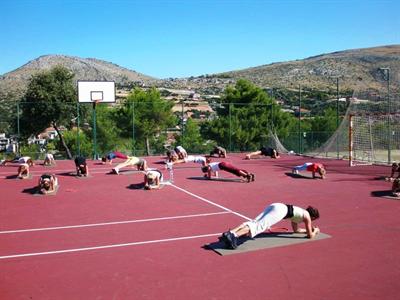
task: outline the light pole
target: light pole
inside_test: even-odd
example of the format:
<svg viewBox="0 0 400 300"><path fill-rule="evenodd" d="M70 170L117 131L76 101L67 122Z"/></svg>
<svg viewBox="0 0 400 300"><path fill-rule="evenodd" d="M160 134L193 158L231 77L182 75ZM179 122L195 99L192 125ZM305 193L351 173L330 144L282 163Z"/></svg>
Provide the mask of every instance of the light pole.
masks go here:
<svg viewBox="0 0 400 300"><path fill-rule="evenodd" d="M379 70L383 72L384 79L387 83L387 93L388 113L388 162L390 165L391 161L391 126L390 122L391 116L391 110L390 91L390 68L384 67L386 68L379 68Z"/></svg>
<svg viewBox="0 0 400 300"><path fill-rule="evenodd" d="M302 145L301 128L301 86L299 83L299 88L298 92L299 102L298 119L298 140L299 154L303 153L302 152Z"/></svg>

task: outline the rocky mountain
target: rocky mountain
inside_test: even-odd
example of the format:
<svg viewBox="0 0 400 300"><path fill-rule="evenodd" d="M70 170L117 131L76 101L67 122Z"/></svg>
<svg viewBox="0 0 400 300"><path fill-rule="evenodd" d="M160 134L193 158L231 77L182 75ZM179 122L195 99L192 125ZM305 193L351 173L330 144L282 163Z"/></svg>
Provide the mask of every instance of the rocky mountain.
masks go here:
<svg viewBox="0 0 400 300"><path fill-rule="evenodd" d="M153 86L172 89L190 89L202 94L219 94L228 84L234 84L237 79L244 78L263 88L276 88L297 89L300 84L303 88L327 90L335 86L336 78L339 78L340 89L355 90L378 90L385 91L387 82L381 68L390 68L390 84L393 94L400 92L400 45L392 45L378 47L342 51L310 57L305 59L285 62L274 63L246 69L195 77L181 78L157 79L119 66L112 63L92 58L83 58L60 55L52 55L42 56L13 71L0 76L0 94L8 94L21 95L25 89L29 78L37 72L48 69L56 65L62 65L73 71L76 80L107 80L114 81L120 86L131 87L133 83L140 85Z"/></svg>
<svg viewBox="0 0 400 300"><path fill-rule="evenodd" d="M75 75L75 80L99 80L114 81L118 84L123 85L134 82L146 85L155 80L155 78L130 70L109 62L92 58L84 58L61 55L45 55L31 61L15 70L0 76L0 90L10 92L19 95L25 91L27 84L32 75L38 72L52 68L53 66L60 65L64 66L72 71Z"/></svg>
<svg viewBox="0 0 400 300"><path fill-rule="evenodd" d="M311 88L324 89L328 86L332 86L338 76L341 88L344 88L353 90L358 88L383 89L387 84L383 72L380 68L390 68L390 84L393 89L399 91L400 79L400 45L391 45L379 47L349 50L320 55L300 60L276 63L235 71L215 75L234 79L245 78L262 87L292 87L296 88L300 85Z"/></svg>

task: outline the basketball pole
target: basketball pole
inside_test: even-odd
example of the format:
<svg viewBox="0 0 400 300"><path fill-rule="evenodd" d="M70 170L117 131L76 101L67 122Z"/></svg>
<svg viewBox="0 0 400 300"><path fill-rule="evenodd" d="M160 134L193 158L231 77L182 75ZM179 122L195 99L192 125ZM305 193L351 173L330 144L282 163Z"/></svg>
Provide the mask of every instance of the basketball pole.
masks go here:
<svg viewBox="0 0 400 300"><path fill-rule="evenodd" d="M80 133L80 115L79 106L79 102L77 102L77 156L80 156L80 135L79 137Z"/></svg>
<svg viewBox="0 0 400 300"><path fill-rule="evenodd" d="M97 140L96 123L96 107L97 101L94 101L93 104L93 159L96 160L97 160Z"/></svg>

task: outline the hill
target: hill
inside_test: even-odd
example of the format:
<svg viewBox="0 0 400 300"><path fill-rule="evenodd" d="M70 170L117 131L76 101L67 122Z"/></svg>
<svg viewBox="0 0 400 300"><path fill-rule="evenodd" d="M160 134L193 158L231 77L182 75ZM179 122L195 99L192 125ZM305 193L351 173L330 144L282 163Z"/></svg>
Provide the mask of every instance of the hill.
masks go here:
<svg viewBox="0 0 400 300"><path fill-rule="evenodd" d="M16 99L25 91L29 78L37 72L48 69L56 65L62 65L73 71L76 80L106 80L115 81L120 87L131 88L133 84L173 89L190 89L202 94L220 94L228 84L234 84L237 79L244 78L263 88L274 88L297 89L300 83L304 88L326 90L335 86L335 78L339 77L341 90L347 90L368 89L385 91L387 83L380 68L390 68L390 83L392 92L396 93L400 92L400 45L385 46L370 48L348 50L320 55L299 60L275 63L239 70L195 77L181 78L157 79L122 67L112 63L92 58L83 58L60 55L46 55L31 61L15 70L0 76L0 93L10 95L2 98Z"/></svg>
<svg viewBox="0 0 400 300"><path fill-rule="evenodd" d="M262 87L296 87L300 84L306 87L321 89L326 89L327 86L332 86L335 77L339 77L341 88L351 89L352 90L360 87L376 89L382 89L386 84L382 72L379 68L390 68L390 80L392 88L399 90L400 74L400 45L392 45L379 47L349 50L320 55L300 60L276 63L240 70L222 73L213 75L219 77L226 77L234 79L244 78Z"/></svg>
<svg viewBox="0 0 400 300"><path fill-rule="evenodd" d="M45 55L31 61L15 70L0 76L0 90L10 92L17 95L21 95L25 90L28 82L32 75L38 72L49 69L54 66L59 65L65 66L75 74L75 80L101 80L114 81L120 85L126 85L135 82L139 84L148 84L154 80L155 78L130 70L109 62L93 58L83 58L61 55Z"/></svg>

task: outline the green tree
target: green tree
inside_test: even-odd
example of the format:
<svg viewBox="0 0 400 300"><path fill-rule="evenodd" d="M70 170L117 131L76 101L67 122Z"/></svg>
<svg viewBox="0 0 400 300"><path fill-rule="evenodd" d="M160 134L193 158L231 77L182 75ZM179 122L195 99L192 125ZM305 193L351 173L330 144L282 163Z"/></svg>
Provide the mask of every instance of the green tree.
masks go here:
<svg viewBox="0 0 400 300"><path fill-rule="evenodd" d="M159 92L154 88L147 90L136 88L128 95L127 99L116 111L114 116L116 119L117 125L121 130L122 136L126 138L134 138L135 146L144 145L147 155L151 154L150 144L152 144L154 148L158 149L162 148L162 144L165 140L165 133L168 128L174 126L176 123L176 119L172 112L173 103L162 99ZM133 118L134 115L134 121L132 124Z"/></svg>
<svg viewBox="0 0 400 300"><path fill-rule="evenodd" d="M121 131L117 124L118 120L114 117L116 109L105 104L101 104L96 106L96 118L97 144L99 152L104 154L114 150L124 151L131 148L127 138L121 138ZM94 122L90 119L89 124L91 124ZM92 132L87 132L87 134L92 134Z"/></svg>
<svg viewBox="0 0 400 300"><path fill-rule="evenodd" d="M21 104L21 109L22 113L20 122L22 135L26 137L33 134L36 135L49 126L53 126L60 138L61 143L65 150L69 159L73 159L71 153L63 138L62 132L60 130L60 126L68 126L71 120L76 113L76 91L73 79L74 75L67 69L61 66L57 66L47 71L41 72L33 76L29 82L28 87Z"/></svg>
<svg viewBox="0 0 400 300"><path fill-rule="evenodd" d="M188 152L195 153L204 153L210 151L211 146L207 146L200 132L200 128L198 124L194 120L189 118L186 123L184 130L184 135L176 135L176 145L182 145Z"/></svg>
<svg viewBox="0 0 400 300"><path fill-rule="evenodd" d="M78 152L77 137L77 128L74 128L74 129L66 131L63 134L64 139L67 146L71 151L71 152L75 153L79 153L83 156L88 157L91 155L93 146L88 136L81 130L79 132L79 152Z"/></svg>
<svg viewBox="0 0 400 300"><path fill-rule="evenodd" d="M240 151L257 148L262 144L264 138L272 128L282 134L288 134L287 128L293 121L293 117L286 113L282 112L280 108L271 97L267 95L264 91L250 82L245 80L238 80L235 86L231 86L226 89L221 101L221 105L216 108L218 117L215 119L203 125L202 130L207 137L217 141L220 145Z"/></svg>

